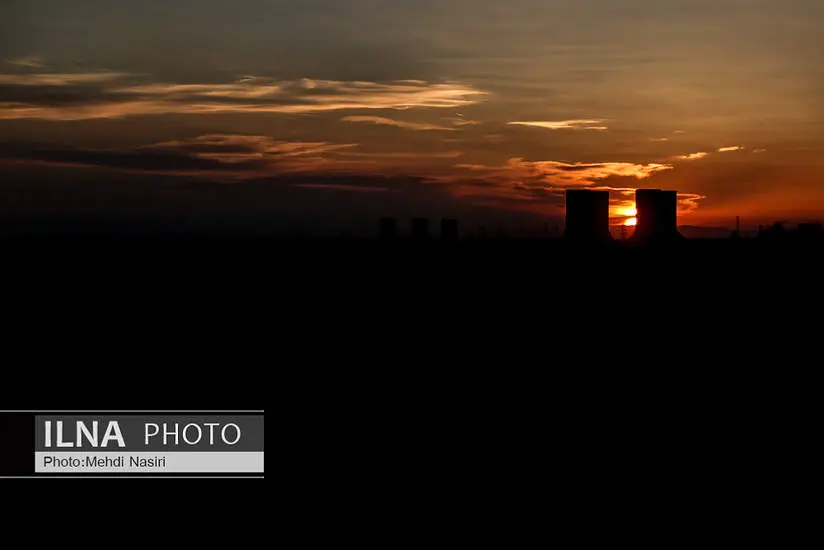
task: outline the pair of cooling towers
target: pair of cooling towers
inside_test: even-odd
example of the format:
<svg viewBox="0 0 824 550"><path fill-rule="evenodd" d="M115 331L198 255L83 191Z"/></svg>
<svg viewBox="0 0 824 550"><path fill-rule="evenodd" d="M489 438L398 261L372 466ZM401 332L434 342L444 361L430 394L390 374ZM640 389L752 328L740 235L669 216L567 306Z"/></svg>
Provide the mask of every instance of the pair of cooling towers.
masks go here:
<svg viewBox="0 0 824 550"><path fill-rule="evenodd" d="M603 241L611 239L609 205L610 207L610 191L590 190L567 190L566 195L566 220L565 239L577 241ZM676 191L653 189L638 189L636 193L637 224L632 239L647 241L669 240L682 238L677 227L677 218L678 196Z"/></svg>

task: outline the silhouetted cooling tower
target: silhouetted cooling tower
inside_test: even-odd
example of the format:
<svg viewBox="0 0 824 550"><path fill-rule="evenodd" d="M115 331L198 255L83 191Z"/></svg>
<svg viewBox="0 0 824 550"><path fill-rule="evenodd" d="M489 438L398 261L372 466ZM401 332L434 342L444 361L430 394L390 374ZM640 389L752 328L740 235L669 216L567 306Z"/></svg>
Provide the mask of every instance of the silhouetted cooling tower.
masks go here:
<svg viewBox="0 0 824 550"><path fill-rule="evenodd" d="M637 225L632 238L638 241L657 241L682 239L677 226L677 210L678 206L677 191L653 189L637 189L636 194Z"/></svg>
<svg viewBox="0 0 824 550"><path fill-rule="evenodd" d="M428 240L430 236L429 220L425 218L412 218L412 236L413 240L417 241L421 241Z"/></svg>
<svg viewBox="0 0 824 550"><path fill-rule="evenodd" d="M450 242L456 242L459 240L458 219L443 218L441 222L441 237L443 241Z"/></svg>
<svg viewBox="0 0 824 550"><path fill-rule="evenodd" d="M396 218L386 217L380 219L380 239L387 241L396 240L398 236L398 224Z"/></svg>
<svg viewBox="0 0 824 550"><path fill-rule="evenodd" d="M567 190L566 195L566 220L565 239L573 241L590 242L607 241L612 239L609 229L609 206L610 196L609 191L577 190Z"/></svg>

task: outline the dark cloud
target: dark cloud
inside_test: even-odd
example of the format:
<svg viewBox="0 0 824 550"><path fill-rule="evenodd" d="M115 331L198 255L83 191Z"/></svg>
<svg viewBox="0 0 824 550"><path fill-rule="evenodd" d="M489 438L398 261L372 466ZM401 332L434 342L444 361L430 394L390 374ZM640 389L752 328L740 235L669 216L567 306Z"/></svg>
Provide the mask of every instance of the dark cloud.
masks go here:
<svg viewBox="0 0 824 550"><path fill-rule="evenodd" d="M127 151L118 151L71 149L56 149L28 147L5 151L6 158L21 160L38 161L56 164L64 164L105 167L107 168L153 172L195 172L248 171L261 168L265 165L260 161L242 162L230 164L211 159L188 155L182 152L178 153L144 149Z"/></svg>
<svg viewBox="0 0 824 550"><path fill-rule="evenodd" d="M26 143L10 143L0 144L0 158L68 165L91 166L133 171L198 175L208 178L223 174L245 179L259 175L295 171L305 166L309 168L319 159L318 155L352 147L347 144L340 145L321 142L296 142L280 141L262 136L232 135L213 134L187 140L166 142L133 148L93 149L74 147L63 147Z"/></svg>
<svg viewBox="0 0 824 550"><path fill-rule="evenodd" d="M578 164L574 165L557 165L553 167L555 170L559 170L565 172L579 172L602 168L606 165L602 164Z"/></svg>
<svg viewBox="0 0 824 550"><path fill-rule="evenodd" d="M13 103L23 105L54 108L111 103L125 102L131 99L127 94L110 93L98 87L86 86L30 86L0 83L0 103Z"/></svg>

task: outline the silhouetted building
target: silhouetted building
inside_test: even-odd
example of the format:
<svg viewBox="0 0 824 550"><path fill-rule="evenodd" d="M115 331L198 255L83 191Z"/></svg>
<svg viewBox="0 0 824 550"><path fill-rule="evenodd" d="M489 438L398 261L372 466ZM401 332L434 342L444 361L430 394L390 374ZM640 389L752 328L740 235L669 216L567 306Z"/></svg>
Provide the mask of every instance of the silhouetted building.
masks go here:
<svg viewBox="0 0 824 550"><path fill-rule="evenodd" d="M385 217L380 219L380 226L379 233L381 240L390 241L395 240L399 237L397 218Z"/></svg>
<svg viewBox="0 0 824 550"><path fill-rule="evenodd" d="M677 223L677 212L678 204L677 191L653 189L637 189L636 196L637 224L633 236L633 240L640 241L656 241L679 240L684 237L679 233Z"/></svg>
<svg viewBox="0 0 824 550"><path fill-rule="evenodd" d="M824 230L820 223L799 223L797 229L799 237L803 239L821 239L824 235Z"/></svg>
<svg viewBox="0 0 824 550"><path fill-rule="evenodd" d="M441 237L443 241L450 242L457 242L459 239L459 225L457 219L444 218L441 222Z"/></svg>
<svg viewBox="0 0 824 550"><path fill-rule="evenodd" d="M611 239L609 224L609 206L610 196L609 191L577 190L569 190L565 192L566 202L566 218L565 239L572 241L589 242L607 241Z"/></svg>
<svg viewBox="0 0 824 550"><path fill-rule="evenodd" d="M771 225L767 227L760 228L758 236L763 239L768 239L772 240L779 239L785 239L788 232L783 222L776 222Z"/></svg>
<svg viewBox="0 0 824 550"><path fill-rule="evenodd" d="M412 240L421 241L428 240L430 236L429 220L426 218L413 218L411 223L412 235Z"/></svg>

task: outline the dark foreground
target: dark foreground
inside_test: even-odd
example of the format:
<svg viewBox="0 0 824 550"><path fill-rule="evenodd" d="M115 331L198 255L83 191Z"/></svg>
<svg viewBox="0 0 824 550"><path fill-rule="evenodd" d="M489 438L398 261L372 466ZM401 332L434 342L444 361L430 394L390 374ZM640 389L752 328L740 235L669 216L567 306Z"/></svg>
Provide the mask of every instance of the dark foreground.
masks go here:
<svg viewBox="0 0 824 550"><path fill-rule="evenodd" d="M740 474L742 461L786 451L803 440L815 393L821 342L820 307L823 247L816 243L691 241L664 248L627 247L580 248L547 241L485 241L444 244L216 239L17 238L2 241L4 339L2 402L6 409L163 409L168 410L267 409L276 452L284 444L314 472L308 482L339 495L357 494L367 478L373 491L386 479L391 493L430 486L467 495L487 490L489 473L527 488L612 480L632 485L626 471L667 469L675 457L692 466L662 473L691 483L701 463ZM279 444L280 433L298 437Z"/></svg>
<svg viewBox="0 0 824 550"><path fill-rule="evenodd" d="M364 363L372 351L388 360L399 348L379 349L386 338L411 351L439 355L447 351L434 345L438 339L474 341L463 353L517 336L527 346L553 342L556 334L592 341L619 336L626 345L625 358L637 354L632 340L669 328L681 341L698 340L712 326L728 332L771 332L789 324L811 324L818 314L814 306L821 293L823 246L819 243L762 243L755 241L690 241L667 247L612 246L599 248L574 247L551 241L480 241L451 244L386 244L362 241L283 241L268 239L72 238L1 239L8 341L27 346L22 359L41 352L80 353L86 366L94 355L105 359L106 369L162 370L183 363L205 370L202 355L211 359L209 367L230 364L251 369L275 367L291 345L303 350L287 362L308 361L311 354L332 351L337 340L360 351L339 349L337 357ZM228 354L222 361L209 349L225 347ZM255 361L245 362L239 357L255 349Z"/></svg>

